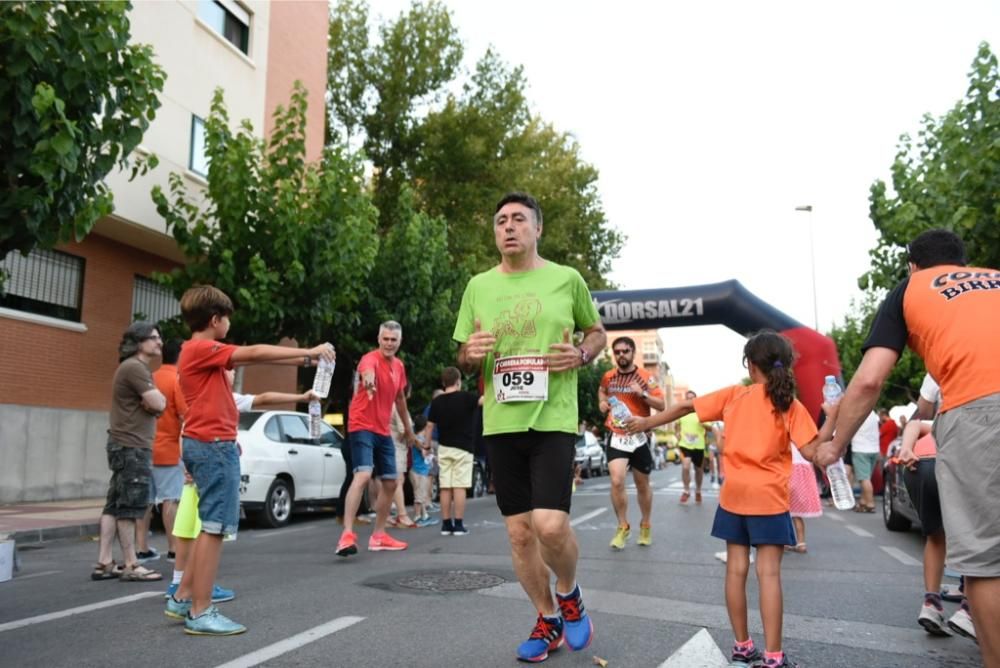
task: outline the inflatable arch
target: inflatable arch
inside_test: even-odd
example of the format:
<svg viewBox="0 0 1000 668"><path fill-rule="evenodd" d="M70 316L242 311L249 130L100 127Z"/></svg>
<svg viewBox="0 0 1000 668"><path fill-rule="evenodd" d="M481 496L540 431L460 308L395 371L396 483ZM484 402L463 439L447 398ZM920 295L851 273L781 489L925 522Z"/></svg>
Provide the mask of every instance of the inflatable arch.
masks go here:
<svg viewBox="0 0 1000 668"><path fill-rule="evenodd" d="M800 398L815 420L819 418L823 379L827 375L842 376L836 345L831 339L800 323L749 292L736 279L724 282L697 286L627 291L594 291L592 295L605 328L609 330L633 329L637 330L700 325L723 325L744 336L768 327L791 339L798 355L794 370Z"/></svg>

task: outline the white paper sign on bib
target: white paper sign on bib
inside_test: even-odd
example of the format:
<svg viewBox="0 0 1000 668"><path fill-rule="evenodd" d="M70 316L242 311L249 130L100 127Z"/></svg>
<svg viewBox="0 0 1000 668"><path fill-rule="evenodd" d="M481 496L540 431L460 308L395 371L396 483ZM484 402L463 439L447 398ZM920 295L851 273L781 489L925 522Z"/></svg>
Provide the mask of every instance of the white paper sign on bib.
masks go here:
<svg viewBox="0 0 1000 668"><path fill-rule="evenodd" d="M493 388L497 403L547 400L549 374L545 357L541 355L521 355L495 359L493 374Z"/></svg>
<svg viewBox="0 0 1000 668"><path fill-rule="evenodd" d="M647 437L645 433L641 432L633 434L619 434L612 431L611 438L610 447L626 452L633 452L640 447L645 445L647 441Z"/></svg>

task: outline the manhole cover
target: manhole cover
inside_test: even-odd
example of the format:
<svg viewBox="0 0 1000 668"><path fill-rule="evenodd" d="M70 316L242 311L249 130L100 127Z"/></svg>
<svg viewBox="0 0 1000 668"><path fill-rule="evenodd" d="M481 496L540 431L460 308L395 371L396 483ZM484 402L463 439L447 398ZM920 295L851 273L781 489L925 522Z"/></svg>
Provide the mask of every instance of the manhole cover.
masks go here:
<svg viewBox="0 0 1000 668"><path fill-rule="evenodd" d="M497 586L506 582L504 578L491 573L467 570L450 570L425 573L411 574L396 580L397 585L405 588L425 591L444 592L475 590Z"/></svg>

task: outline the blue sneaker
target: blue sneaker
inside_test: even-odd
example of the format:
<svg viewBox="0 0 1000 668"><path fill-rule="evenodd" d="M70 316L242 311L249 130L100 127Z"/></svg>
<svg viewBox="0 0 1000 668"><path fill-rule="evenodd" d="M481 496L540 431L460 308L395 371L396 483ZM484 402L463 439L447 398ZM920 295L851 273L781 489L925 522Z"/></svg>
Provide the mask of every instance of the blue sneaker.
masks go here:
<svg viewBox="0 0 1000 668"><path fill-rule="evenodd" d="M516 651L518 660L528 662L541 662L547 659L550 651L554 651L563 644L563 620L559 617L546 617L539 613L534 629L528 639L521 643Z"/></svg>
<svg viewBox="0 0 1000 668"><path fill-rule="evenodd" d="M218 603L230 601L235 598L235 591L221 587L216 584L213 587L211 599L211 603Z"/></svg>
<svg viewBox="0 0 1000 668"><path fill-rule="evenodd" d="M221 587L215 584L213 587L211 602L214 603L218 603L230 601L235 598L235 591ZM168 586L164 598L168 599L175 595L179 587L179 583L173 583Z"/></svg>
<svg viewBox="0 0 1000 668"><path fill-rule="evenodd" d="M591 643L593 636L593 624L583 605L581 592L578 584L571 593L565 597L557 593L556 597L565 623L565 641L571 650L578 651L587 648Z"/></svg>
<svg viewBox="0 0 1000 668"><path fill-rule="evenodd" d="M172 595L167 598L166 608L164 614L171 619L182 620L186 618L190 611L192 603L188 600L178 601Z"/></svg>
<svg viewBox="0 0 1000 668"><path fill-rule="evenodd" d="M210 635L219 636L240 634L246 631L246 627L227 618L219 612L216 606L212 605L199 615L195 617L190 616L190 610L185 619L185 632L194 635Z"/></svg>

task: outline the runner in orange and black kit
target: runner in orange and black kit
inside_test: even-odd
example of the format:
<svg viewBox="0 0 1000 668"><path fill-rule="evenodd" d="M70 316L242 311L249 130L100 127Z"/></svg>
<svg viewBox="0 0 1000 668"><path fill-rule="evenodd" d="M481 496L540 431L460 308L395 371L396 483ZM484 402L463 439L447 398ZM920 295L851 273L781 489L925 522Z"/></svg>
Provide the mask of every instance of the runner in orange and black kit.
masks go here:
<svg viewBox="0 0 1000 668"><path fill-rule="evenodd" d="M985 668L1000 668L1000 507L995 498L1000 485L1000 351L995 340L1000 327L1000 270L965 267L965 250L961 239L948 230L929 230L917 236L909 246L909 276L888 295L878 312L863 348L864 356L841 401L833 439L821 445L814 462L823 467L836 460L877 401L883 384L907 344L923 358L928 372L941 384L942 404L933 430L938 449L935 471L946 538L947 564L966 578L966 591Z"/></svg>
<svg viewBox="0 0 1000 668"><path fill-rule="evenodd" d="M600 410L608 415L606 424L612 435L607 451L608 466L611 478L611 500L618 519L618 527L610 545L613 549L622 550L631 534L628 519L628 500L625 489L626 471L631 468L641 515L638 546L651 546L651 527L652 491L649 484L649 477L653 464L650 445L652 441L648 434L628 435L623 426L615 424L609 409L608 399L614 395L627 406L633 415L644 417L650 415L650 407L663 411L665 403L663 392L654 376L634 363L635 341L628 337L619 337L611 344L617 367L603 376L598 392Z"/></svg>

